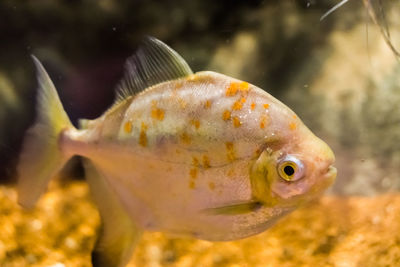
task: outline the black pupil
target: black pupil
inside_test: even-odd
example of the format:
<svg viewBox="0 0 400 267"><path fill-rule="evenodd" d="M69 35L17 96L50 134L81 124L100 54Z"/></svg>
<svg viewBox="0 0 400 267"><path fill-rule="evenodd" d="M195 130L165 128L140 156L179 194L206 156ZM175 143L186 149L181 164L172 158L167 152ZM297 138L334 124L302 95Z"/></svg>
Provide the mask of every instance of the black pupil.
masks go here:
<svg viewBox="0 0 400 267"><path fill-rule="evenodd" d="M295 171L293 167L291 166L285 166L284 169L285 174L289 176L292 176L293 175Z"/></svg>

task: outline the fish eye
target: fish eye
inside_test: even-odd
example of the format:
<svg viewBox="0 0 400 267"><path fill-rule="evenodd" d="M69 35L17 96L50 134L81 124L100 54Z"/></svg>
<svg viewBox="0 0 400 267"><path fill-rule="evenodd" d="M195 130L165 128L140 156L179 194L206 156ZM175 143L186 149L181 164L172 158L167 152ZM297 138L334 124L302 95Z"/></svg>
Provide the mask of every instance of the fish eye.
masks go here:
<svg viewBox="0 0 400 267"><path fill-rule="evenodd" d="M301 179L304 175L304 167L302 162L294 156L290 155L288 155L279 162L278 167L278 173L280 177L286 181L292 182Z"/></svg>

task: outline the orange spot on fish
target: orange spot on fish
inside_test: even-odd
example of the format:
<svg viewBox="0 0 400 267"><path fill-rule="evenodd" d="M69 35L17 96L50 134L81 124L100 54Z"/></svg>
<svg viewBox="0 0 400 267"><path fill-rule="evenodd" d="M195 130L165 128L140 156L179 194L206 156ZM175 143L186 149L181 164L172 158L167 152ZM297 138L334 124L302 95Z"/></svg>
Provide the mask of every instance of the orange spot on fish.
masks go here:
<svg viewBox="0 0 400 267"><path fill-rule="evenodd" d="M267 109L269 108L269 104L263 104L263 106L266 110Z"/></svg>
<svg viewBox="0 0 400 267"><path fill-rule="evenodd" d="M179 104L182 109L185 109L187 105L187 102L181 98L178 98L178 100Z"/></svg>
<svg viewBox="0 0 400 267"><path fill-rule="evenodd" d="M153 108L151 114L152 118L155 119L162 121L164 118L165 113L164 110L157 108Z"/></svg>
<svg viewBox="0 0 400 267"><path fill-rule="evenodd" d="M183 132L180 137L182 142L186 144L190 144L191 143L191 139L189 135L185 132Z"/></svg>
<svg viewBox="0 0 400 267"><path fill-rule="evenodd" d="M197 168L191 168L189 173L192 179L196 179L197 177L198 172Z"/></svg>
<svg viewBox="0 0 400 267"><path fill-rule="evenodd" d="M189 186L190 189L194 189L195 187L195 180L196 180L198 175L198 171L197 167L199 163L197 158L195 157L193 157L193 165L195 165L195 167L190 169L189 172L190 177Z"/></svg>
<svg viewBox="0 0 400 267"><path fill-rule="evenodd" d="M227 176L230 177L234 177L235 173L234 169L229 169L227 172Z"/></svg>
<svg viewBox="0 0 400 267"><path fill-rule="evenodd" d="M211 106L211 101L209 100L207 100L204 105L205 110L206 109L209 109Z"/></svg>
<svg viewBox="0 0 400 267"><path fill-rule="evenodd" d="M146 133L147 127L147 126L143 121L141 124L141 129L139 139L139 144L144 147L148 146L147 145L147 141L148 142Z"/></svg>
<svg viewBox="0 0 400 267"><path fill-rule="evenodd" d="M227 121L228 120L231 118L231 112L228 110L226 110L224 111L222 116L223 120Z"/></svg>
<svg viewBox="0 0 400 267"><path fill-rule="evenodd" d="M261 149L259 148L257 149L256 149L254 153L254 157L259 157L259 156L261 153Z"/></svg>
<svg viewBox="0 0 400 267"><path fill-rule="evenodd" d="M251 104L251 110L254 110L256 106L256 105L253 101Z"/></svg>
<svg viewBox="0 0 400 267"><path fill-rule="evenodd" d="M124 126L124 131L127 133L131 133L132 129L132 123L129 121L125 123Z"/></svg>
<svg viewBox="0 0 400 267"><path fill-rule="evenodd" d="M289 129L291 130L295 130L297 128L297 124L295 122L291 122L290 124L289 122Z"/></svg>
<svg viewBox="0 0 400 267"><path fill-rule="evenodd" d="M227 159L232 162L233 161L234 161L236 157L234 148L234 144L231 142L226 142L225 145L226 145L227 153Z"/></svg>
<svg viewBox="0 0 400 267"><path fill-rule="evenodd" d="M241 98L241 99L238 100L234 102L233 107L232 105L232 110L241 110L243 106L243 103L246 101L245 98ZM245 100L243 102L243 99Z"/></svg>
<svg viewBox="0 0 400 267"><path fill-rule="evenodd" d="M297 116L295 115L292 116L293 119L297 119Z"/></svg>
<svg viewBox="0 0 400 267"><path fill-rule="evenodd" d="M248 83L244 81L242 81L239 85L239 87L240 91L245 92L247 92L249 89L249 83Z"/></svg>
<svg viewBox="0 0 400 267"><path fill-rule="evenodd" d="M239 84L236 82L231 82L229 86L226 89L226 93L225 91L226 96L232 96L236 95L236 94L239 89Z"/></svg>
<svg viewBox="0 0 400 267"><path fill-rule="evenodd" d="M215 183L213 182L209 182L208 185L209 188L212 192L215 188Z"/></svg>
<svg viewBox="0 0 400 267"><path fill-rule="evenodd" d="M206 169L210 168L210 161L207 155L203 155L202 161L203 165L204 168Z"/></svg>
<svg viewBox="0 0 400 267"><path fill-rule="evenodd" d="M162 121L164 118L164 114L165 114L164 110L161 109L157 107L157 101L155 100L152 101L152 107L151 116L154 120L155 119Z"/></svg>
<svg viewBox="0 0 400 267"><path fill-rule="evenodd" d="M197 129L199 129L200 125L200 121L198 120L192 120L190 121L191 125L192 125Z"/></svg>
<svg viewBox="0 0 400 267"><path fill-rule="evenodd" d="M183 82L181 81L177 82L176 81L175 88L175 89L179 89L183 87Z"/></svg>
<svg viewBox="0 0 400 267"><path fill-rule="evenodd" d="M236 128L240 127L242 123L238 117L236 116L234 116L233 119L233 124L235 128Z"/></svg>
<svg viewBox="0 0 400 267"><path fill-rule="evenodd" d="M267 123L267 117L265 116L261 116L260 121L260 128L263 129L266 127Z"/></svg>
<svg viewBox="0 0 400 267"><path fill-rule="evenodd" d="M192 157L192 162L193 166L198 167L199 165L199 161L196 157Z"/></svg>
<svg viewBox="0 0 400 267"><path fill-rule="evenodd" d="M231 142L226 142L225 144L227 149L230 150L234 149L233 148L233 143Z"/></svg>
<svg viewBox="0 0 400 267"><path fill-rule="evenodd" d="M241 103L245 103L246 102L246 98L243 97L240 99Z"/></svg>
<svg viewBox="0 0 400 267"><path fill-rule="evenodd" d="M198 78L199 77L195 74L193 74L187 77L188 82L189 81L192 82L197 80Z"/></svg>

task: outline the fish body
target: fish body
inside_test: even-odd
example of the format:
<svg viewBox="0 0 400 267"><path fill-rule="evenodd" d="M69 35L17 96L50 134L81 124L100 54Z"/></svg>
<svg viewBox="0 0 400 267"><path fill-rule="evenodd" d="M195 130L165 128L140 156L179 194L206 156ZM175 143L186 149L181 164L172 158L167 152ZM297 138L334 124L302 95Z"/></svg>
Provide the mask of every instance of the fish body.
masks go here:
<svg viewBox="0 0 400 267"><path fill-rule="evenodd" d="M333 182L337 172L332 166L334 155L328 146L313 134L289 108L263 90L246 82L214 72L206 71L193 74L177 54L156 39L150 39L150 51L164 49L165 55L171 56L165 64L172 60L178 68L165 78L159 75L151 76L145 70L162 71L153 68L154 63L146 65L146 53L132 58L129 76L121 84L121 98L97 120L83 122L80 130L73 128L49 87L53 87L51 81L38 61L39 83L44 92L39 97L39 103L56 102L46 108L60 112L48 120L46 111L28 133L19 165L19 198L21 205L30 206L37 198L43 189L31 193L32 179L23 178L29 173L39 173L42 188L72 155L84 156L89 185L99 207L104 226L93 256L94 266L123 266L131 253L141 230L160 231L209 240L233 240L256 234L266 229L282 216L319 194ZM52 162L39 168L26 160L30 155L32 147L47 146L44 158L52 157ZM126 87L140 87L145 90L134 93ZM47 138L42 136L45 131L51 132ZM53 140L49 145L45 145L46 140Z"/></svg>

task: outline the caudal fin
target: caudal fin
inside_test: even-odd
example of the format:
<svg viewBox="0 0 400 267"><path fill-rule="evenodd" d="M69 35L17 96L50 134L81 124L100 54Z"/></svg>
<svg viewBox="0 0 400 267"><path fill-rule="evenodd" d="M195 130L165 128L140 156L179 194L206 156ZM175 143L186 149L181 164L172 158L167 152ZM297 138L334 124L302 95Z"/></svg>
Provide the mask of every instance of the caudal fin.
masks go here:
<svg viewBox="0 0 400 267"><path fill-rule="evenodd" d="M37 70L38 89L37 96L37 116L34 125L27 131L23 145L17 168L18 180L18 202L23 206L28 208L33 206L39 197L45 190L50 179L53 178L68 160L70 157L64 154L59 146L59 136L63 130L73 127L61 103L56 90L45 69L36 57L32 56L34 62Z"/></svg>

